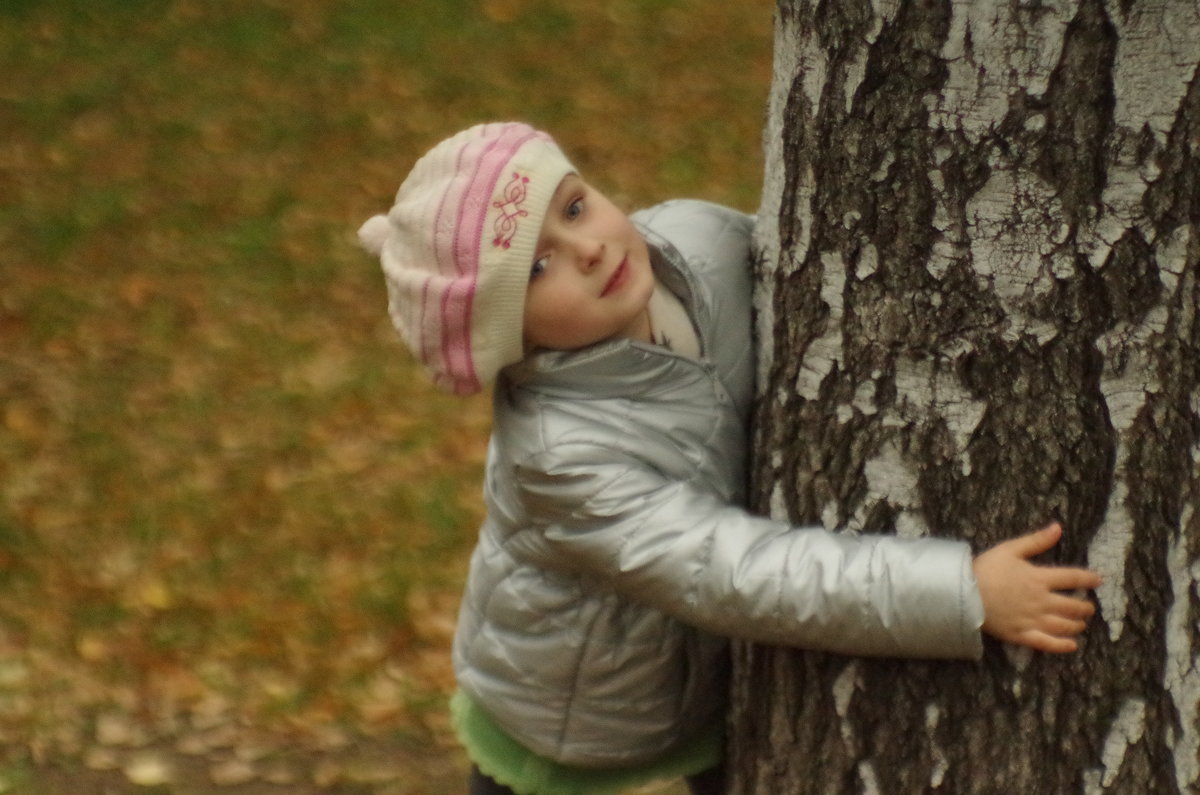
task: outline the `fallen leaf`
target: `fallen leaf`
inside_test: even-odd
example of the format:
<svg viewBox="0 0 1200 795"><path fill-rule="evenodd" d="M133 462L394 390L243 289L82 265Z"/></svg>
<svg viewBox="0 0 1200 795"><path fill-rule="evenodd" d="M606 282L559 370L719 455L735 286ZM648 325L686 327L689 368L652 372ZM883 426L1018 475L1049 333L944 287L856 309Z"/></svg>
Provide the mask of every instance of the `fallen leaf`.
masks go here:
<svg viewBox="0 0 1200 795"><path fill-rule="evenodd" d="M335 760L326 758L319 761L315 766L312 773L312 781L316 786L324 788L332 787L343 779L344 772L341 764Z"/></svg>
<svg viewBox="0 0 1200 795"><path fill-rule="evenodd" d="M403 770L396 764L383 761L371 760L350 761L346 766L344 771L346 780L358 784L383 784L396 780L401 777Z"/></svg>
<svg viewBox="0 0 1200 795"><path fill-rule="evenodd" d="M254 780L258 777L258 773L251 763L238 759L231 759L214 765L209 768L209 776L213 783L222 786L230 786L244 784Z"/></svg>
<svg viewBox="0 0 1200 795"><path fill-rule="evenodd" d="M157 753L137 754L123 767L123 773L130 782L142 787L157 787L171 783L173 779L173 770L167 760Z"/></svg>
<svg viewBox="0 0 1200 795"><path fill-rule="evenodd" d="M30 672L27 664L20 659L2 659L0 663L0 688L13 689L23 686L30 678Z"/></svg>
<svg viewBox="0 0 1200 795"><path fill-rule="evenodd" d="M521 0L484 0L482 7L484 15L493 22L502 23L511 23L520 17L524 11L525 3Z"/></svg>
<svg viewBox="0 0 1200 795"><path fill-rule="evenodd" d="M119 756L112 749L97 747L93 747L88 749L84 756L83 761L85 766L90 769L99 771L114 770L120 768L121 764Z"/></svg>
<svg viewBox="0 0 1200 795"><path fill-rule="evenodd" d="M104 746L120 746L125 747L145 745L149 739L144 729L134 724L130 717L122 713L110 712L102 715L97 718L95 729L95 734L97 742Z"/></svg>
<svg viewBox="0 0 1200 795"><path fill-rule="evenodd" d="M143 274L134 274L124 280L121 284L119 290L121 297L127 304L136 309L142 308L155 289L151 279Z"/></svg>
<svg viewBox="0 0 1200 795"><path fill-rule="evenodd" d="M27 441L36 442L45 435L46 424L35 407L27 403L19 401L12 401L5 406L4 413L4 426L17 437Z"/></svg>
<svg viewBox="0 0 1200 795"><path fill-rule="evenodd" d="M162 579L155 577L150 577L138 583L133 589L131 599L135 607L146 608L155 611L165 610L172 606L173 598L168 586Z"/></svg>
<svg viewBox="0 0 1200 795"><path fill-rule="evenodd" d="M283 764L277 764L272 766L263 773L263 781L278 786L290 786L295 784L299 777L294 769Z"/></svg>

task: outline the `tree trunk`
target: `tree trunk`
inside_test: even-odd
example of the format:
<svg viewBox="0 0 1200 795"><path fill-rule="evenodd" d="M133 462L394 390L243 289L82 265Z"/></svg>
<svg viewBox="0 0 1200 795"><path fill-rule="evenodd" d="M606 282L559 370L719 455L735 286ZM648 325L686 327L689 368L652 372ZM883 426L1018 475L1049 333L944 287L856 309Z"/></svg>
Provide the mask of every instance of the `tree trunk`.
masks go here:
<svg viewBox="0 0 1200 795"><path fill-rule="evenodd" d="M737 644L730 763L736 793L1184 793L1200 789L1200 328L1200 12L1194 0L1110 1L781 0L776 19L776 64L766 135L767 177L759 226L760 406L756 424L754 507L775 517L868 533L965 537L978 549L1059 518L1067 530L1052 559L1096 568L1104 575L1096 616L1075 655L1054 658L987 642L982 663L873 660Z"/></svg>

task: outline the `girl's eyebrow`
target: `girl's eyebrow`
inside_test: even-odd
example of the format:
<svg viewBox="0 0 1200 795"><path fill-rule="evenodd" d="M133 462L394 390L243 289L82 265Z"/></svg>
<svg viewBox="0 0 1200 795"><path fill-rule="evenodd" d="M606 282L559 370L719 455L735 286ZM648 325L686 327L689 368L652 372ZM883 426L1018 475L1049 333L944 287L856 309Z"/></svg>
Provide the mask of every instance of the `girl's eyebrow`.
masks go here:
<svg viewBox="0 0 1200 795"><path fill-rule="evenodd" d="M560 182L552 196L550 202L550 207L557 207L567 200L567 197L575 190L576 184L581 186L583 182L576 174L567 174Z"/></svg>

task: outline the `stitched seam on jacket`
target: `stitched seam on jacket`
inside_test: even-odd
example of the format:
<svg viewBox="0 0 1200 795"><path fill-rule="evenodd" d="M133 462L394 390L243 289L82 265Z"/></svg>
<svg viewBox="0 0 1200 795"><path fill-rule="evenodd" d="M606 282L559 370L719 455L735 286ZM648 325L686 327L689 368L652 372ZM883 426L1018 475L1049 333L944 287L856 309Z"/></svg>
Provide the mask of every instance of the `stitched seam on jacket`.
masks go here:
<svg viewBox="0 0 1200 795"><path fill-rule="evenodd" d="M577 695L581 689L579 685L583 668L583 661L587 658L595 635L594 626L599 617L599 613L594 613L583 635L584 641L580 646L574 662L570 688L559 726L559 733L555 742L556 756L562 756L566 738L570 735L568 728L571 722Z"/></svg>

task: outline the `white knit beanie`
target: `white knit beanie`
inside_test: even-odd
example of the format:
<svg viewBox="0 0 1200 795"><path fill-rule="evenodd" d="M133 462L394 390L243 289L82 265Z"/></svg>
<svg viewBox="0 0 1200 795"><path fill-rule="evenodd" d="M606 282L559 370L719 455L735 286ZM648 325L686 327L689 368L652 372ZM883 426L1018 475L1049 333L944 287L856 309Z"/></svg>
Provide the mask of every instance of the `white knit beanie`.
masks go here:
<svg viewBox="0 0 1200 795"><path fill-rule="evenodd" d="M358 231L362 246L380 258L388 289L390 317L409 348L430 372L436 384L458 394L471 394L487 386L502 367L523 358L523 321L525 296L538 237L550 200L562 179L575 171L550 136L518 122L477 125L442 142L418 161L399 189L389 214L371 217Z"/></svg>

